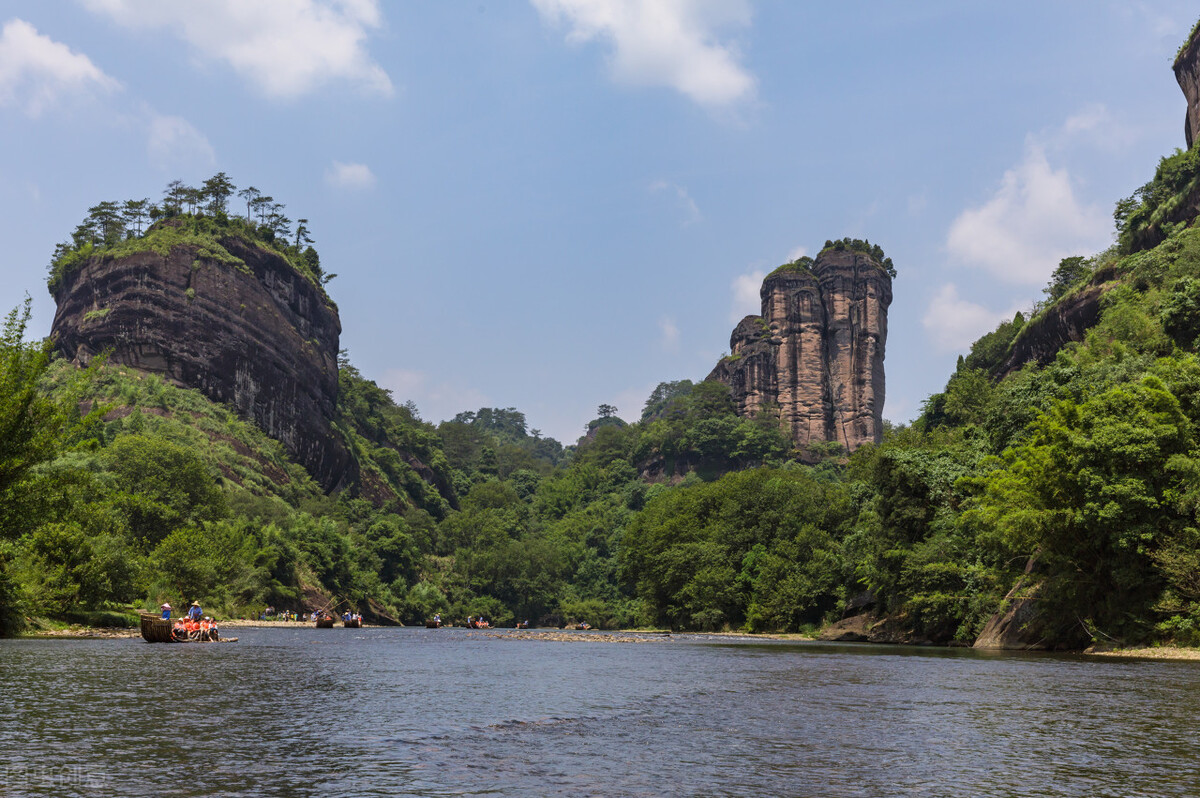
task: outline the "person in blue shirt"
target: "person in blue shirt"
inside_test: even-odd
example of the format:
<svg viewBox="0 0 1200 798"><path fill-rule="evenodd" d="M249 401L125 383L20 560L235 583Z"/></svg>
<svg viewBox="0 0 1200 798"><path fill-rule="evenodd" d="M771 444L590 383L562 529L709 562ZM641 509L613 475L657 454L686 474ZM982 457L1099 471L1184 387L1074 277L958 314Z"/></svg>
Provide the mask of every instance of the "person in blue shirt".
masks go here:
<svg viewBox="0 0 1200 798"><path fill-rule="evenodd" d="M169 620L171 616L171 611L172 609L168 602L161 605L162 615L162 619Z"/></svg>
<svg viewBox="0 0 1200 798"><path fill-rule="evenodd" d="M194 601L188 611L188 617L193 620L198 622L203 617L203 613L200 604Z"/></svg>

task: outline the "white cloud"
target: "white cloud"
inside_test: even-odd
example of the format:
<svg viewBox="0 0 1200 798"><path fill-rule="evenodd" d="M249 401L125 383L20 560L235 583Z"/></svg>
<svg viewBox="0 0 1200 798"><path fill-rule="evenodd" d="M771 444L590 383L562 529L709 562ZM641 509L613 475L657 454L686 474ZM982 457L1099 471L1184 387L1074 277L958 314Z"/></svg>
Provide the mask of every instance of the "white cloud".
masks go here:
<svg viewBox="0 0 1200 798"><path fill-rule="evenodd" d="M947 283L933 297L922 320L922 325L937 350L941 352L965 352L974 341L984 334L993 330L1003 321L1011 319L1021 307L1015 306L1005 311L992 311L982 305L961 298L954 283Z"/></svg>
<svg viewBox="0 0 1200 798"><path fill-rule="evenodd" d="M394 401L399 405L411 400L416 404L422 418L435 424L441 421L451 419L460 412L491 406L490 398L477 390L443 382L434 382L426 373L401 369L390 369L385 372L379 384L392 392Z"/></svg>
<svg viewBox="0 0 1200 798"><path fill-rule="evenodd" d="M86 55L73 52L65 45L39 33L31 24L19 19L6 22L0 34L0 107L11 105L21 107L28 115L36 117L51 107L121 90L121 84L98 68ZM165 171L177 172L212 166L216 161L213 149L204 135L182 117L159 114L146 103L126 101L108 107L109 113L92 116L93 123L145 130L147 156L152 165Z"/></svg>
<svg viewBox="0 0 1200 798"><path fill-rule="evenodd" d="M346 81L378 94L391 95L393 85L385 71L371 59L364 44L369 31L382 25L382 15L378 0L211 0L204 2L163 2L159 0L82 0L85 6L127 28L165 29L188 43L199 57L226 63L269 97L296 98L334 80Z"/></svg>
<svg viewBox="0 0 1200 798"><path fill-rule="evenodd" d="M667 191L676 196L684 213L683 227L699 222L703 218L699 208L686 189L679 185L662 180L657 180L648 187L652 194Z"/></svg>
<svg viewBox="0 0 1200 798"><path fill-rule="evenodd" d="M1061 148L1081 142L1090 144L1104 151L1115 152L1125 149L1137 139L1137 133L1134 128L1117 119L1104 104L1095 104L1084 107L1070 116L1059 129L1049 137L1053 145Z"/></svg>
<svg viewBox="0 0 1200 798"><path fill-rule="evenodd" d="M85 97L119 88L119 83L101 70L85 55L71 51L67 46L39 33L31 24L15 18L6 22L0 34L0 106L18 106L31 117L36 117L49 108L72 98Z"/></svg>
<svg viewBox="0 0 1200 798"><path fill-rule="evenodd" d="M334 161L326 174L326 179L329 184L340 188L351 189L364 189L372 187L375 183L376 178L367 165L355 163L345 163Z"/></svg>
<svg viewBox="0 0 1200 798"><path fill-rule="evenodd" d="M786 262L793 262L803 257L807 256L808 252L807 248L804 246L797 246L788 251Z"/></svg>
<svg viewBox="0 0 1200 798"><path fill-rule="evenodd" d="M1061 259L1073 255L1090 255L1107 247L1111 239L1111 220L1108 213L1099 207L1082 205L1075 195L1071 178L1065 169L1053 170L1042 146L1030 140L1022 162L1006 172L995 195L981 206L963 211L951 224L946 245L950 254L968 265L980 267L1000 278L1017 284L1038 284L1046 282Z"/></svg>
<svg viewBox="0 0 1200 798"><path fill-rule="evenodd" d="M212 167L216 162L215 153L207 138L184 118L178 116L160 115L149 111L147 153L151 164L162 171L179 172L190 172L196 169Z"/></svg>
<svg viewBox="0 0 1200 798"><path fill-rule="evenodd" d="M671 352L676 352L679 348L680 331L675 321L669 317L664 317L659 320L660 343L664 350Z"/></svg>
<svg viewBox="0 0 1200 798"><path fill-rule="evenodd" d="M677 90L702 106L718 108L753 98L756 79L741 66L735 44L718 41L716 31L730 27L745 27L750 24L751 12L747 0L530 0L543 18L554 24L569 26L568 41L576 44L604 38L613 46L609 65L616 80L635 86L664 86Z"/></svg>
<svg viewBox="0 0 1200 798"><path fill-rule="evenodd" d="M746 274L736 276L731 283L732 297L730 316L730 321L736 323L748 315L758 315L761 311L760 289L766 274L763 270L755 270Z"/></svg>

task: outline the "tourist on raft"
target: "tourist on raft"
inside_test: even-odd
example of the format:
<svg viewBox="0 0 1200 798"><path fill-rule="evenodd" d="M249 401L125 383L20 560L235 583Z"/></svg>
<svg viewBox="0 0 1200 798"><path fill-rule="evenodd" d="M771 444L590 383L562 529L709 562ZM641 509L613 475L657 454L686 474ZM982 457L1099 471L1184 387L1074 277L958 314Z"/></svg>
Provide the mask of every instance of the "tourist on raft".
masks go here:
<svg viewBox="0 0 1200 798"><path fill-rule="evenodd" d="M177 619L172 629L172 636L178 642L191 641L198 642L211 641L215 642L220 640L218 626L211 616L203 616L200 620L190 617Z"/></svg>
<svg viewBox="0 0 1200 798"><path fill-rule="evenodd" d="M210 641L215 642L219 640L219 632L216 622L209 616L205 616L200 623L200 640L205 641Z"/></svg>

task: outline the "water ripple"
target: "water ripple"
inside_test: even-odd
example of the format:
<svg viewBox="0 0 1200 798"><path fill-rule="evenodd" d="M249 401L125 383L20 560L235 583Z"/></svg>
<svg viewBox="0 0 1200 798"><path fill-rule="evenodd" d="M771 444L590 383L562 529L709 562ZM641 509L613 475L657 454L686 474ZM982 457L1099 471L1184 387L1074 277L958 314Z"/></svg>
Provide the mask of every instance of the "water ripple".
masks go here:
<svg viewBox="0 0 1200 798"><path fill-rule="evenodd" d="M697 795L882 796L1154 796L1200 794L1195 718L1200 714L1200 667L1192 663L1094 661L1082 658L740 641L684 640L635 646L505 642L439 630L369 630L343 635L314 629L238 630L242 643L228 646L163 646L134 640L0 641L0 794L7 796L387 796L512 795L585 796Z"/></svg>

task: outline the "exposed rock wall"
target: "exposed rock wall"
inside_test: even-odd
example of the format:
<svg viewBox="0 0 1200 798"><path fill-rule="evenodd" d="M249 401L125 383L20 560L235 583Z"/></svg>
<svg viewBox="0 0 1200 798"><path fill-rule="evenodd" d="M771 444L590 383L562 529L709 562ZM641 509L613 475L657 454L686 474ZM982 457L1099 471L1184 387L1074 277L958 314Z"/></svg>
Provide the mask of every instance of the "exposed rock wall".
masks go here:
<svg viewBox="0 0 1200 798"><path fill-rule="evenodd" d="M1185 138L1189 150L1200 135L1200 27L1197 27L1174 63L1174 72L1187 101L1188 106L1185 118Z"/></svg>
<svg viewBox="0 0 1200 798"><path fill-rule="evenodd" d="M1013 342L1005 360L996 372L996 378L1002 378L1032 362L1044 367L1054 360L1058 352L1068 343L1082 341L1088 330L1099 321L1102 299L1107 287L1103 282L1087 286L1062 299L1043 314L1027 323Z"/></svg>
<svg viewBox="0 0 1200 798"><path fill-rule="evenodd" d="M892 300L891 279L882 266L869 255L847 250L825 250L810 267L783 268L765 278L761 291L762 315L743 318L731 336L729 357L721 361L707 378L729 385L741 416L771 413L781 420L797 447L804 449L813 441L837 441L851 451L865 442L879 442L882 431L882 411L885 395L884 358L887 333L887 309Z"/></svg>
<svg viewBox="0 0 1200 798"><path fill-rule="evenodd" d="M317 286L294 270L281 256L229 237L220 243L246 265L225 263L197 253L193 246L176 246L166 255L145 251L118 258L96 256L64 278L55 293L57 308L51 335L65 356L84 363L107 349L112 362L161 375L182 386L198 389L214 400L227 403L279 441L328 491L352 482L353 461L332 428L338 389L337 359L340 331L339 315Z"/></svg>

